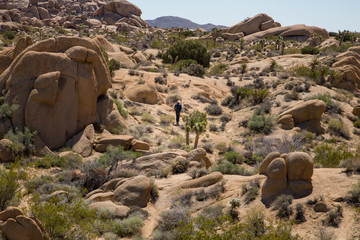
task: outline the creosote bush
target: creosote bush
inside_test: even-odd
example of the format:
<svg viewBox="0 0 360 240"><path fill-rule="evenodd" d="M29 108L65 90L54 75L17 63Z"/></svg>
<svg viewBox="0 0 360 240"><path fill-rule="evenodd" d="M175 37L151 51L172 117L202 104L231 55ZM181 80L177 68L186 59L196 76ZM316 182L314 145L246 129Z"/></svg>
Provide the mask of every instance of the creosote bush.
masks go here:
<svg viewBox="0 0 360 240"><path fill-rule="evenodd" d="M270 115L266 115L265 113L262 113L259 115L255 113L254 113L247 124L247 127L252 131L256 133L260 133L267 134L271 133L271 132L275 125L275 119L274 117Z"/></svg>
<svg viewBox="0 0 360 240"><path fill-rule="evenodd" d="M343 145L339 146L336 148L328 144L323 144L325 145L318 145L315 149L315 153L314 162L319 164L323 167L331 168L338 167L341 161L345 159L353 157L353 155L351 152L347 151L347 147Z"/></svg>
<svg viewBox="0 0 360 240"><path fill-rule="evenodd" d="M210 104L212 105L207 105L209 106L205 107L205 110L209 115L213 116L217 116L221 115L223 111L221 107L216 104Z"/></svg>
<svg viewBox="0 0 360 240"><path fill-rule="evenodd" d="M10 170L6 170L0 169L0 211L1 211L5 210L8 205L15 196L19 188L17 171L16 173L12 167Z"/></svg>
<svg viewBox="0 0 360 240"><path fill-rule="evenodd" d="M194 41L178 41L169 48L166 52L162 54L162 58L165 63L174 63L177 61L190 59L194 60L199 64L200 64L204 67L208 67L210 61L211 55L207 50L201 43Z"/></svg>
<svg viewBox="0 0 360 240"><path fill-rule="evenodd" d="M234 164L228 161L224 161L224 162L218 164L212 167L211 170L213 172L217 171L222 173L223 174L236 175L249 176L253 174L247 170L242 166L240 166L236 164Z"/></svg>

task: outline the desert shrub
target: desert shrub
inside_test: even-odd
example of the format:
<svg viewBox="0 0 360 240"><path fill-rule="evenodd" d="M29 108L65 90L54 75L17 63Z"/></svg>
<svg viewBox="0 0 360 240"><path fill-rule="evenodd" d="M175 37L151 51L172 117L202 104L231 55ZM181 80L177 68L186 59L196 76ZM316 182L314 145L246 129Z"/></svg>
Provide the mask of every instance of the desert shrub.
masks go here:
<svg viewBox="0 0 360 240"><path fill-rule="evenodd" d="M42 176L35 178L29 181L26 181L25 184L24 184L28 192L28 193L32 193L41 186L45 184L50 183L54 181L53 177L49 175L42 175Z"/></svg>
<svg viewBox="0 0 360 240"><path fill-rule="evenodd" d="M181 157L177 157L179 158L176 158L172 165L172 172L173 174L184 173L187 171L189 165L189 161L185 158Z"/></svg>
<svg viewBox="0 0 360 240"><path fill-rule="evenodd" d="M154 123L156 122L155 118L152 114L148 113L143 113L141 116L141 120L148 123Z"/></svg>
<svg viewBox="0 0 360 240"><path fill-rule="evenodd" d="M317 236L319 240L334 240L336 236L335 237L334 233L331 231L326 230L328 229L320 228L318 233L315 235Z"/></svg>
<svg viewBox="0 0 360 240"><path fill-rule="evenodd" d="M357 184L353 185L351 190L349 191L350 197L347 201L353 204L359 205L360 201L360 180Z"/></svg>
<svg viewBox="0 0 360 240"><path fill-rule="evenodd" d="M175 116L167 114L163 114L159 116L160 122L160 124L167 126L171 124L169 123L173 123L175 119Z"/></svg>
<svg viewBox="0 0 360 240"><path fill-rule="evenodd" d="M339 205L337 205L335 209L330 210L327 214L325 219L323 220L323 224L326 226L338 227L342 220L343 216L343 210L341 206Z"/></svg>
<svg viewBox="0 0 360 240"><path fill-rule="evenodd" d="M324 167L331 168L338 167L341 160L342 160L353 157L353 155L351 152L347 151L347 147L343 146L339 146L336 148L328 144L322 144L324 145L320 145L315 148L315 153L314 162L320 164Z"/></svg>
<svg viewBox="0 0 360 240"><path fill-rule="evenodd" d="M285 94L284 96L284 100L287 102L294 100L299 100L299 94L294 88L292 91Z"/></svg>
<svg viewBox="0 0 360 240"><path fill-rule="evenodd" d="M205 107L205 111L210 115L214 116L218 116L222 114L223 111L221 107L216 104L210 104L212 105L207 105L209 106Z"/></svg>
<svg viewBox="0 0 360 240"><path fill-rule="evenodd" d="M242 164L244 160L243 156L242 156L237 152L231 151L229 151L224 154L225 161L226 160L234 164Z"/></svg>
<svg viewBox="0 0 360 240"><path fill-rule="evenodd" d="M1 211L5 210L9 203L14 199L19 188L17 172L12 168L9 170L0 169L0 211Z"/></svg>
<svg viewBox="0 0 360 240"><path fill-rule="evenodd" d="M260 185L259 179L255 179L257 180L251 180L248 186L244 185L242 190L242 194L246 195L245 196L245 203L248 204L256 199L257 196L259 195Z"/></svg>
<svg viewBox="0 0 360 240"><path fill-rule="evenodd" d="M208 170L205 168L201 168L193 167L191 168L186 172L187 174L188 175L194 179L204 176L208 174Z"/></svg>
<svg viewBox="0 0 360 240"><path fill-rule="evenodd" d="M158 200L159 196L159 189L155 182L155 181L152 177L150 182L151 184L150 196L151 196L150 202L151 201L153 203L154 203Z"/></svg>
<svg viewBox="0 0 360 240"><path fill-rule="evenodd" d="M100 158L95 162L96 166L97 167L105 169L109 167L115 169L116 169L115 165L120 161L127 159L134 159L138 157L142 156L142 154L136 152L124 150L125 149L121 146L113 147L115 146L109 146L104 154L100 156Z"/></svg>
<svg viewBox="0 0 360 240"><path fill-rule="evenodd" d="M331 118L328 124L328 126L330 133L335 134L333 135L341 136L347 139L350 139L350 132L347 126L343 122L342 120L335 118Z"/></svg>
<svg viewBox="0 0 360 240"><path fill-rule="evenodd" d="M260 133L267 134L271 133L271 132L275 125L275 121L274 117L270 115L266 115L265 113L258 115L255 113L254 113L247 124L247 127L252 131L256 133Z"/></svg>
<svg viewBox="0 0 360 240"><path fill-rule="evenodd" d="M256 108L255 112L258 116L259 115L264 112L264 113L269 114L270 114L271 110L272 104L271 102L265 102L261 104Z"/></svg>
<svg viewBox="0 0 360 240"><path fill-rule="evenodd" d="M303 48L302 47L301 52L303 54L307 54L316 55L320 52L319 51L316 47L311 46L307 46Z"/></svg>
<svg viewBox="0 0 360 240"><path fill-rule="evenodd" d="M100 50L105 59L106 62L111 76L114 76L114 71L120 69L120 63L114 59L109 59L108 53L106 51L103 47L100 47Z"/></svg>
<svg viewBox="0 0 360 240"><path fill-rule="evenodd" d="M191 65L187 67L185 71L185 72L191 76L202 77L204 76L205 72L204 67L202 65L198 64L189 64Z"/></svg>
<svg viewBox="0 0 360 240"><path fill-rule="evenodd" d="M202 147L207 153L213 153L213 143L208 141L207 142L206 141ZM216 125L214 125L216 128L216 129L213 128L211 124L210 126L210 131L214 131L215 130L217 131L217 128Z"/></svg>
<svg viewBox="0 0 360 240"><path fill-rule="evenodd" d="M6 30L2 35L5 40L14 40L16 36L16 32L10 30Z"/></svg>
<svg viewBox="0 0 360 240"><path fill-rule="evenodd" d="M60 200L55 198L50 199L48 202L40 202L38 197L35 196L30 203L30 211L32 215L40 220L52 240L63 239L67 240L76 239L91 239L97 235L97 230L94 226L97 219L96 211L89 209L87 204L79 197L67 203L60 202Z"/></svg>
<svg viewBox="0 0 360 240"><path fill-rule="evenodd" d="M220 117L220 121L224 123L226 123L232 120L232 118L231 114L224 114Z"/></svg>
<svg viewBox="0 0 360 240"><path fill-rule="evenodd" d="M306 221L305 215L304 214L305 210L303 205L299 203L297 203L295 209L296 213L295 217L295 221L298 223L301 223Z"/></svg>
<svg viewBox="0 0 360 240"><path fill-rule="evenodd" d="M187 68L192 64L197 64L197 62L196 61L191 59L186 59L188 60L182 60L178 61L173 65L169 68L175 71L177 71L181 73L182 73L186 72Z"/></svg>
<svg viewBox="0 0 360 240"><path fill-rule="evenodd" d="M288 195L280 195L280 196L276 198L272 205L274 207L271 209L275 210L279 210L278 211L276 216L280 218L289 218L290 216L293 212L291 205L293 199L292 196Z"/></svg>
<svg viewBox="0 0 360 240"><path fill-rule="evenodd" d="M3 118L10 118L14 112L18 109L18 105L16 104L10 104L4 101L5 98L4 97L0 95L0 119Z"/></svg>
<svg viewBox="0 0 360 240"><path fill-rule="evenodd" d="M177 135L173 137L170 140L170 144L167 146L170 148L178 149L182 148L185 144L186 142L186 138L185 140L184 136L180 135Z"/></svg>
<svg viewBox="0 0 360 240"><path fill-rule="evenodd" d="M213 172L217 171L223 173L221 174L237 175L248 176L252 175L251 173L242 166L240 166L236 164L234 164L228 161L225 161L221 163L212 167L211 170Z"/></svg>
<svg viewBox="0 0 360 240"><path fill-rule="evenodd" d="M210 68L209 73L208 71L208 75L213 76L221 74L226 70L227 65L222 63L219 63Z"/></svg>
<svg viewBox="0 0 360 240"><path fill-rule="evenodd" d="M131 236L141 232L142 227L144 226L143 219L142 217L137 215L133 215L123 220L114 222L114 233L121 237Z"/></svg>
<svg viewBox="0 0 360 240"><path fill-rule="evenodd" d="M340 167L345 168L345 172L348 174L350 174L354 173L359 174L360 172L360 159L358 155L357 154L353 157L346 158L340 161Z"/></svg>
<svg viewBox="0 0 360 240"><path fill-rule="evenodd" d="M193 41L178 41L169 48L162 56L163 61L166 63L175 63L176 61L183 60L191 59L196 61L199 65L200 64L205 67L208 67L210 61L211 55L203 45L197 42Z"/></svg>
<svg viewBox="0 0 360 240"><path fill-rule="evenodd" d="M218 150L220 154L222 154L226 152L228 148L226 143L225 142L221 142L216 145L216 149Z"/></svg>
<svg viewBox="0 0 360 240"><path fill-rule="evenodd" d="M122 104L119 100L115 99L114 98L114 102L116 105L118 110L122 117L123 116L125 118L129 117L128 116L128 113L124 108Z"/></svg>
<svg viewBox="0 0 360 240"><path fill-rule="evenodd" d="M265 98L269 95L269 90L266 88L262 88L260 89L252 89L249 91L248 92L248 96L249 96L251 100L255 105L263 102Z"/></svg>
<svg viewBox="0 0 360 240"><path fill-rule="evenodd" d="M189 215L185 210L184 208L180 207L176 207L169 210L161 212L160 214L160 218L157 225L156 229L157 229L164 232L172 230L177 227L181 224L186 224L190 219Z"/></svg>
<svg viewBox="0 0 360 240"><path fill-rule="evenodd" d="M217 205L205 207L199 215L200 218L215 220L220 217L224 216L224 206L221 204L215 204Z"/></svg>
<svg viewBox="0 0 360 240"><path fill-rule="evenodd" d="M354 127L359 128L360 128L360 119L357 120L353 123Z"/></svg>
<svg viewBox="0 0 360 240"><path fill-rule="evenodd" d="M124 168L120 168L122 169L117 169L111 174L112 178L128 178L138 176L140 173L140 171L136 169Z"/></svg>
<svg viewBox="0 0 360 240"><path fill-rule="evenodd" d="M166 103L169 105L173 105L179 100L181 100L181 96L177 93L172 93L174 94L169 94L167 98L166 99Z"/></svg>
<svg viewBox="0 0 360 240"><path fill-rule="evenodd" d="M47 169L53 167L58 167L68 169L82 168L82 158L79 156L74 154L70 154L66 156L61 157L57 155L54 155L48 154L41 158L36 158L33 162L34 167Z"/></svg>
<svg viewBox="0 0 360 240"><path fill-rule="evenodd" d="M15 131L11 130L6 134L4 136L5 139L10 139L13 143L11 147L15 154L16 155L22 157L20 156L28 155L33 151L34 151L33 141L36 134L36 132L32 132L26 127L25 126L24 131L21 131L17 129L15 129Z"/></svg>

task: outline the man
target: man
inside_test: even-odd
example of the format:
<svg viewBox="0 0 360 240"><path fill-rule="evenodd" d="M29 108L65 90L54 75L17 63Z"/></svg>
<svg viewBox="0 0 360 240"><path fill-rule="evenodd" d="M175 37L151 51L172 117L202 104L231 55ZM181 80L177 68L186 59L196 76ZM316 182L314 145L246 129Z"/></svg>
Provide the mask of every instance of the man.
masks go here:
<svg viewBox="0 0 360 240"><path fill-rule="evenodd" d="M178 102L175 104L174 109L176 113L176 126L179 126L180 114L180 113L182 109L181 101L179 99Z"/></svg>

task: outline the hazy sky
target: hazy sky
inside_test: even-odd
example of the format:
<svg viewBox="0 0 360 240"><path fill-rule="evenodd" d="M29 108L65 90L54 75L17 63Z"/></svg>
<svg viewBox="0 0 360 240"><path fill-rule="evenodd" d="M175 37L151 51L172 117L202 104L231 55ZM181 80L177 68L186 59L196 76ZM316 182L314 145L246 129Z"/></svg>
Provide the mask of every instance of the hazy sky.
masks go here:
<svg viewBox="0 0 360 240"><path fill-rule="evenodd" d="M241 21L247 17L251 17L259 13L265 13L272 17L275 21L279 22L284 26L296 24L303 24L325 28L329 31L347 30L356 31L360 31L360 0L245 0L220 0L215 1L211 0L179 0L175 1L171 0L128 0L140 7L143 13L142 18L146 20L151 20L161 16L176 16L186 18L197 23L202 24L210 23L222 25L231 26Z"/></svg>

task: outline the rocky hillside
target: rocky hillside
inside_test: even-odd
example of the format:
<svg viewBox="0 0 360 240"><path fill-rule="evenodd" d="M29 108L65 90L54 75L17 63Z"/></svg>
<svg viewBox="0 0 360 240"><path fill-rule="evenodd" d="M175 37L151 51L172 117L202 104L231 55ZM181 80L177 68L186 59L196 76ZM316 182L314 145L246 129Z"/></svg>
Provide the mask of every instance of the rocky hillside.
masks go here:
<svg viewBox="0 0 360 240"><path fill-rule="evenodd" d="M325 29L300 25L282 27L267 14L259 14L228 29L205 33L191 30L152 28L141 22L141 9L126 1L102 2L71 2L50 0L45 2L30 1L29 5L4 6L0 39L0 239L8 240L81 239L109 240L116 239L327 239L358 239L360 235L359 213L360 201L360 104L360 35L344 31L330 37ZM182 106L178 125L173 105L179 102ZM99 28L88 27L85 22L100 22ZM43 12L51 17L42 19ZM120 26L132 26L126 31Z"/></svg>
<svg viewBox="0 0 360 240"><path fill-rule="evenodd" d="M212 23L206 24L198 24L191 21L187 19L173 16L162 16L164 17L160 17L153 20L144 20L151 26L161 28L176 28L181 27L185 29L191 29L195 30L199 28L202 28L206 30L206 31L210 31L214 28L223 29L223 28L227 28L226 26L218 25L210 24Z"/></svg>

